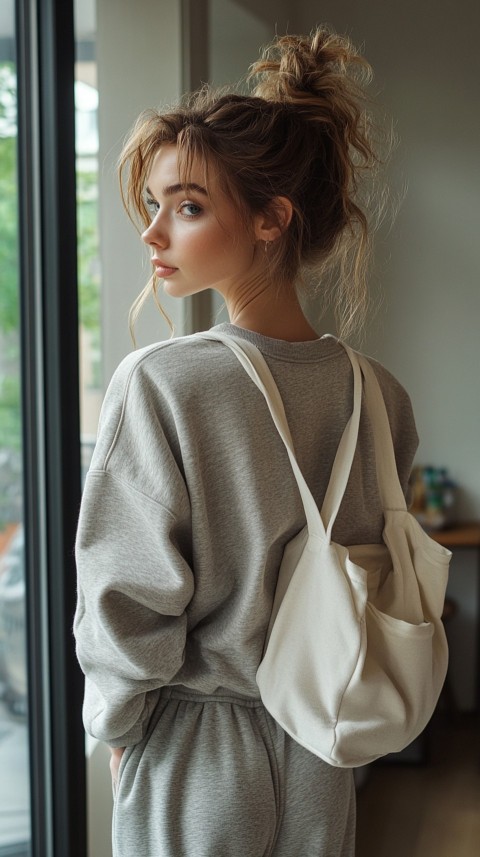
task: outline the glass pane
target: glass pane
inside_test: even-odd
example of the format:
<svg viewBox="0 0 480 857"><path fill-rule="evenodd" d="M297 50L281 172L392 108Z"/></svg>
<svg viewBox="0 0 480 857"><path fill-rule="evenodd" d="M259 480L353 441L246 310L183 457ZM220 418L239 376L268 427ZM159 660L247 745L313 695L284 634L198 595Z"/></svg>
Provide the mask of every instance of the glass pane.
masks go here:
<svg viewBox="0 0 480 857"><path fill-rule="evenodd" d="M0 855L26 855L30 853L29 765L28 748L25 594L22 477L21 379L19 322L18 193L16 153L17 119L16 92L17 88L14 35L14 0L3 0L0 39L0 359Z"/></svg>
<svg viewBox="0 0 480 857"><path fill-rule="evenodd" d="M103 399L101 353L101 271L100 267L98 194L98 107L97 70L95 51L95 2L75 2L76 28L76 63L75 72L77 210L78 251L80 372L82 463L83 476L88 468L95 440L101 403Z"/></svg>

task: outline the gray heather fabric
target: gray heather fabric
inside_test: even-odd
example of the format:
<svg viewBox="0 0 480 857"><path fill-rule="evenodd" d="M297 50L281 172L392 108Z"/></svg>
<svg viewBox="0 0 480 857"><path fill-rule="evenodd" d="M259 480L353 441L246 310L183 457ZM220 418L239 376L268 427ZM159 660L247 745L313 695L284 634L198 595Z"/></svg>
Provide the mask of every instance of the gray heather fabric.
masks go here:
<svg viewBox="0 0 480 857"><path fill-rule="evenodd" d="M119 784L114 806L113 844L115 857L154 857L168 855L181 857L260 857L267 854L277 857L353 857L355 830L355 797L352 772L331 767L293 741L269 715L258 700L240 700L233 695L197 696L171 688L163 692L145 738L140 744L125 751L121 766Z"/></svg>
<svg viewBox="0 0 480 857"><path fill-rule="evenodd" d="M184 337L136 351L122 362L109 386L102 411L98 440L84 491L77 538L78 602L75 625L78 658L86 676L84 720L87 731L113 746L126 746L115 815L116 857L167 855L315 855L325 857L352 855L354 807L351 772L330 768L289 739L259 704L255 675L261 656L283 546L304 526L303 508L283 444L275 429L263 398L230 351L220 343ZM351 407L351 368L344 350L332 336L305 343L279 342L226 324L217 329L251 340L262 351L282 395L300 466L319 506L325 492L334 455ZM368 425L362 417L358 452L333 535L335 541L351 544L381 541L382 522ZM417 440L409 399L395 378L373 362L387 403L401 481L406 486Z"/></svg>

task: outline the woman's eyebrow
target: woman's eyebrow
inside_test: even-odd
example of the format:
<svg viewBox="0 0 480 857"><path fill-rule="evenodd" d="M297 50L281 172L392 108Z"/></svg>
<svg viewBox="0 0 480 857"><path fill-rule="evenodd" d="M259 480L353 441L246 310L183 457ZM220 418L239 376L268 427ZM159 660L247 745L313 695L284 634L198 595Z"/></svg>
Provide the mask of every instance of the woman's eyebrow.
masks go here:
<svg viewBox="0 0 480 857"><path fill-rule="evenodd" d="M208 196L207 190L203 187L195 183L178 183L164 187L162 190L162 195L166 197L174 195L180 192L196 192ZM154 196L147 185L146 191L150 196Z"/></svg>

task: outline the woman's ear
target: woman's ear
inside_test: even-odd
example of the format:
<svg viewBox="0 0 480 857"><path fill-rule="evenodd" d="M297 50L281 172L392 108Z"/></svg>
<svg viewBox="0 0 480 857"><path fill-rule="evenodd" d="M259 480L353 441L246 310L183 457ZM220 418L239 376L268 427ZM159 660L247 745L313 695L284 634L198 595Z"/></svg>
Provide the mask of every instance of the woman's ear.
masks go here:
<svg viewBox="0 0 480 857"><path fill-rule="evenodd" d="M266 209L255 217L255 236L256 240L267 241L273 241L277 239L287 230L292 218L293 212L293 207L292 203L287 197L277 196L270 201Z"/></svg>

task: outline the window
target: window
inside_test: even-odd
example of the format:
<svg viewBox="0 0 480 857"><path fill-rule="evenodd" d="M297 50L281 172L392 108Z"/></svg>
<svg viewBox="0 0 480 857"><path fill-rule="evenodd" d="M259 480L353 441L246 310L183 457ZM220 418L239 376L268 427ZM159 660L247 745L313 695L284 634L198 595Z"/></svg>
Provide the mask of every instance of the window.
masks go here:
<svg viewBox="0 0 480 857"><path fill-rule="evenodd" d="M73 3L44 0L4 0L0 8L0 411L0 854L4 857L85 857L84 737L81 721L82 680L74 655L71 627L75 598L75 581L72 551L80 493L76 268Z"/></svg>
<svg viewBox="0 0 480 857"><path fill-rule="evenodd" d="M15 52L13 0L6 5L3 31L0 35L0 266L2 282L0 296L0 854L28 854L30 839L30 787L28 753L26 630L25 563L23 516L23 473L21 393L19 269L18 245L17 106L17 73Z"/></svg>

